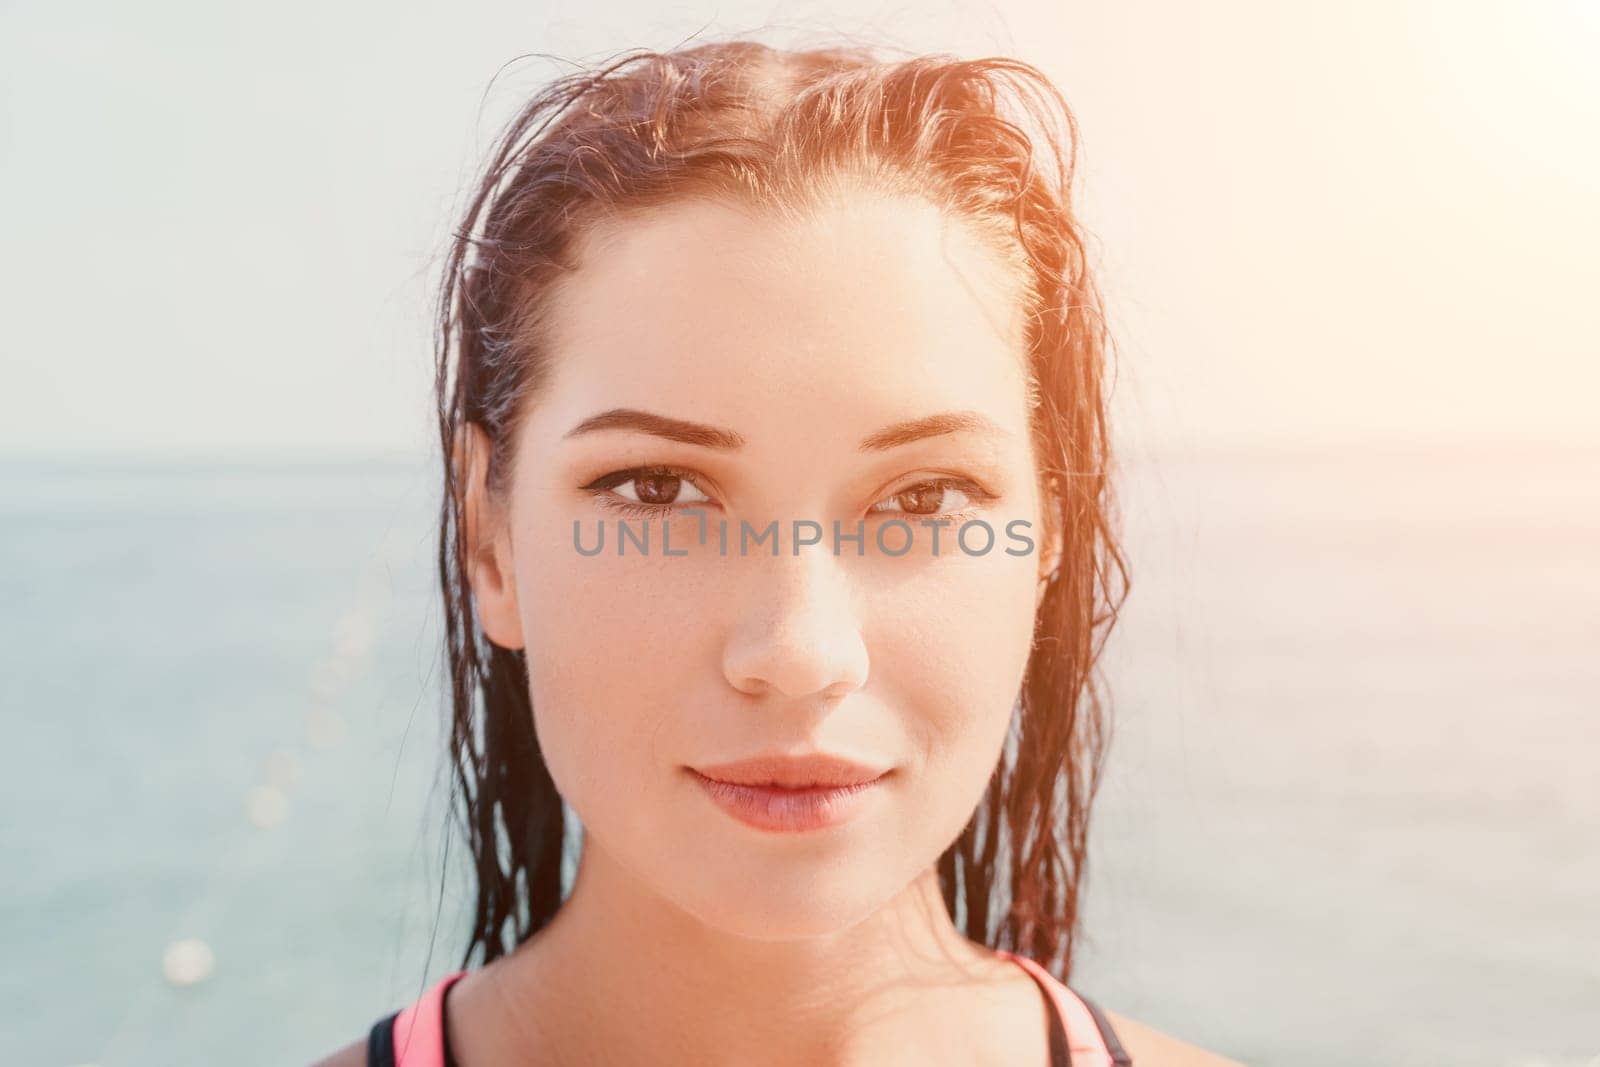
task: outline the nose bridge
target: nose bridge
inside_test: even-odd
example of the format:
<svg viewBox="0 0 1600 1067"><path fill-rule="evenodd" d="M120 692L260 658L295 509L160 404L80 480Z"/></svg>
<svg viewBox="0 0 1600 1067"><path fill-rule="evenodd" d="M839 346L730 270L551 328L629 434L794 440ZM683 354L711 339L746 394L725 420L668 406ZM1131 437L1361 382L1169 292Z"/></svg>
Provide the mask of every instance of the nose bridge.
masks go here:
<svg viewBox="0 0 1600 1067"><path fill-rule="evenodd" d="M797 555L785 544L777 556L753 557L740 561L747 564L740 616L731 627L724 653L724 676L738 690L755 695L773 691L791 699L818 696L836 698L864 685L870 666L855 603L853 582L845 559L822 550L824 545L804 545Z"/></svg>

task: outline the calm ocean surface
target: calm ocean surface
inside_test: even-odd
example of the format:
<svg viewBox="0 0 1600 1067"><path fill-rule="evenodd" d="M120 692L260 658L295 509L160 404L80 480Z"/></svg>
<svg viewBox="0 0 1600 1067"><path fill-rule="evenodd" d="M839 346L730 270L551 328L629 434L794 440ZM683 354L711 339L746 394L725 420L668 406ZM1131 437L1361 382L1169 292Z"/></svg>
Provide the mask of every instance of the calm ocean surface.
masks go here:
<svg viewBox="0 0 1600 1067"><path fill-rule="evenodd" d="M1131 465L1123 504L1135 585L1106 660L1117 729L1095 823L1087 938L1073 984L1111 1008L1254 1064L1600 1066L1600 453L1374 452L1176 455ZM401 464L247 465L12 460L0 464L0 712L4 717L0 938L0 1062L36 1065L294 1064L348 1041L458 963L464 884L444 864L433 468ZM186 937L205 941L215 962L207 979L182 987L164 978L164 952Z"/></svg>

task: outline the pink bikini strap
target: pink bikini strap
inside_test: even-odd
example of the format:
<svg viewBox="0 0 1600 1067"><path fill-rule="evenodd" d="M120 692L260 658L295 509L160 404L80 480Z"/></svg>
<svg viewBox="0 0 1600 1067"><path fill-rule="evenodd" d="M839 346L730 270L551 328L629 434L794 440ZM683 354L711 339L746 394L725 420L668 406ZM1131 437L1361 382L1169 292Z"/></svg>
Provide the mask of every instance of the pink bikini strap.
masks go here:
<svg viewBox="0 0 1600 1067"><path fill-rule="evenodd" d="M396 1017L393 1032L395 1067L443 1067L446 1063L443 1024L443 1008L444 994L452 983L466 974L465 969L446 976L430 988L417 1000L402 1010Z"/></svg>
<svg viewBox="0 0 1600 1067"><path fill-rule="evenodd" d="M1093 1014L1083 999L1034 960L1002 949L996 949L999 955L1020 965L1042 983L1057 1007L1067 1034L1073 1067L1115 1067L1116 1063Z"/></svg>

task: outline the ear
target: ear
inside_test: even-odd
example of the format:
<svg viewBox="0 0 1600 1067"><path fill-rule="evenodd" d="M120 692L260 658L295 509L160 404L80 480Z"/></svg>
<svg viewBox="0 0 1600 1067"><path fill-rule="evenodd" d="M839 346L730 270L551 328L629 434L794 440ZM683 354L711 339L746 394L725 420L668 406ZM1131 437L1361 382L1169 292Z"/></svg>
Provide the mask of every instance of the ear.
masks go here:
<svg viewBox="0 0 1600 1067"><path fill-rule="evenodd" d="M470 585L480 625L491 643L504 648L519 649L524 647L509 529L508 501L490 494L487 482L490 451L490 439L478 424L467 422L457 433L453 459L462 504L461 508L465 549L465 575Z"/></svg>

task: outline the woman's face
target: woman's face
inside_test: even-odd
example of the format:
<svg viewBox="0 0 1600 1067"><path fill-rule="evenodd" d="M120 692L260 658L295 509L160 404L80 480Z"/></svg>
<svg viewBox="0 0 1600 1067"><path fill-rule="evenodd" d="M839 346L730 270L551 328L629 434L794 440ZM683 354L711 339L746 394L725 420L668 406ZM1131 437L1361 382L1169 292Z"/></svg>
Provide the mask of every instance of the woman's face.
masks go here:
<svg viewBox="0 0 1600 1067"><path fill-rule="evenodd" d="M714 202L683 202L590 234L554 305L551 376L525 414L504 509L482 508L492 545L472 568L480 621L495 644L526 649L537 734L556 785L584 823L586 842L663 898L715 927L763 939L824 934L859 922L928 868L965 827L997 762L1029 654L1045 541L1028 423L1019 292L995 253L928 203L861 196L790 222ZM801 832L760 830L728 814L690 769L776 753L830 752L890 770L840 823ZM594 416L623 409L713 429L676 441L622 422L574 433ZM870 439L899 424L962 412L968 427L895 441ZM821 542L796 546L795 520L819 523ZM617 554L619 520L650 541ZM661 506L648 520L606 504ZM932 520L954 514L934 553ZM961 548L955 525L976 518L993 530L971 527ZM636 467L670 467L674 476L626 475ZM863 546L831 538L835 520L845 536L864 531ZM776 520L777 544L755 541Z"/></svg>

